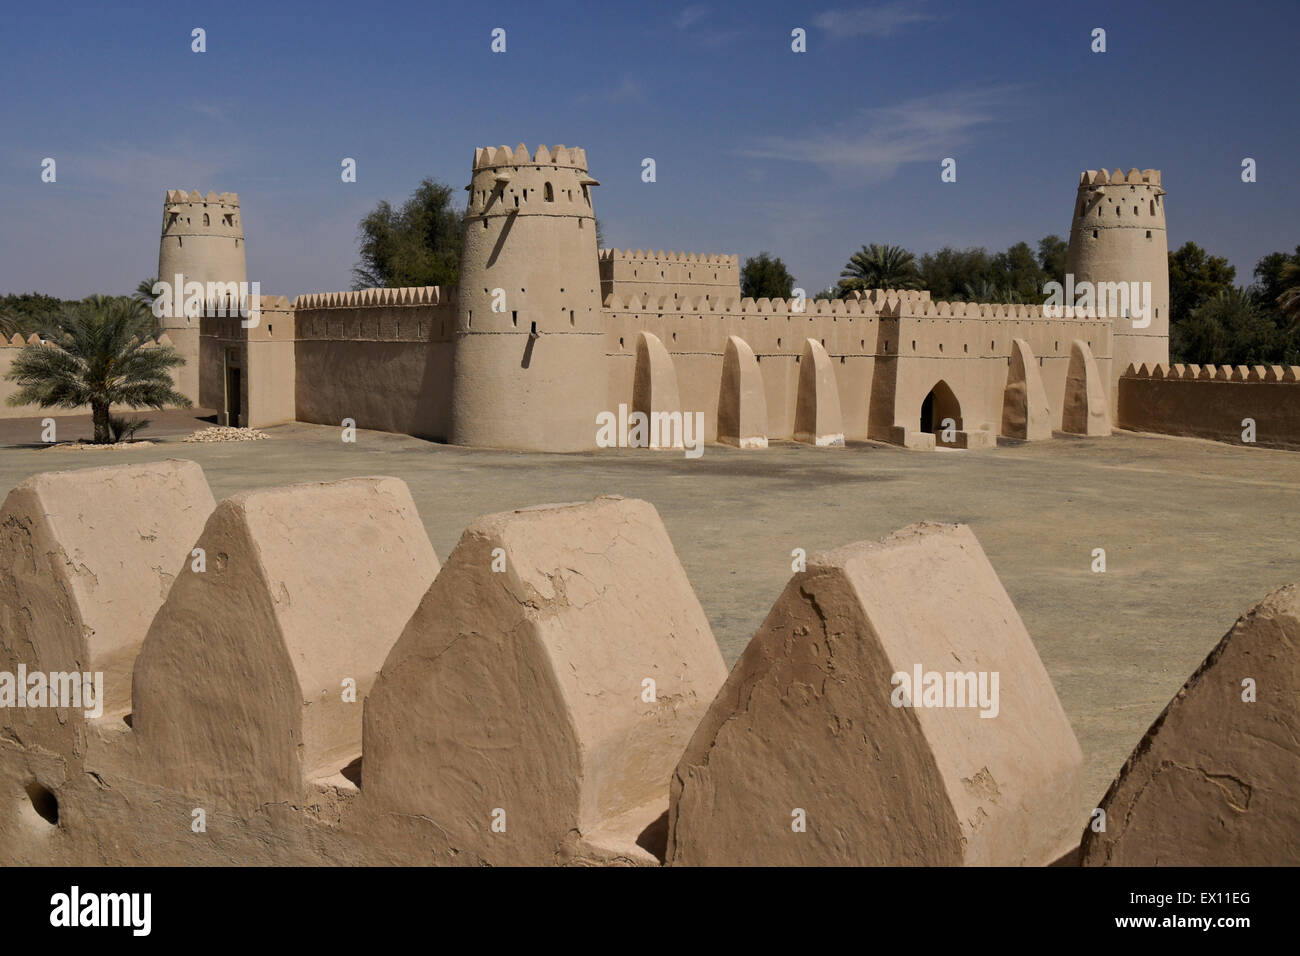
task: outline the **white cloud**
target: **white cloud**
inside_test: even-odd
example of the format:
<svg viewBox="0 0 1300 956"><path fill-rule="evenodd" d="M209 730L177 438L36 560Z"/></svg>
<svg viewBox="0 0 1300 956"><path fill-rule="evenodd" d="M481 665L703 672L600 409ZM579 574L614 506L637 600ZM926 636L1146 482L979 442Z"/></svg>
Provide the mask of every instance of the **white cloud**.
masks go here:
<svg viewBox="0 0 1300 956"><path fill-rule="evenodd" d="M866 36L877 37L886 37L894 35L910 25L936 19L923 11L921 0L892 0L888 2L856 8L828 10L814 17L812 22L816 27L836 37L849 38Z"/></svg>
<svg viewBox="0 0 1300 956"><path fill-rule="evenodd" d="M904 163L925 162L937 163L973 138L976 129L998 119L1013 88L1000 87L981 90L963 91L908 100L895 106L865 110L859 120L828 132L796 136L776 136L761 138L739 152L749 157L809 163L840 174L848 174L868 182L890 178Z"/></svg>
<svg viewBox="0 0 1300 956"><path fill-rule="evenodd" d="M696 5L687 7L674 17L673 21L676 28L683 31L708 14L709 7L701 5Z"/></svg>

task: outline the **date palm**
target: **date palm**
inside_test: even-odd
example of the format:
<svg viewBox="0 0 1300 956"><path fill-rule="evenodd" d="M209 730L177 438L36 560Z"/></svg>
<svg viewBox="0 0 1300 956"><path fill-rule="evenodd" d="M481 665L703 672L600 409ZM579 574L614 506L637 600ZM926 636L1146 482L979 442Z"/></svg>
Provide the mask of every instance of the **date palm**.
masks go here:
<svg viewBox="0 0 1300 956"><path fill-rule="evenodd" d="M919 287L919 275L914 255L901 247L893 245L870 244L852 255L841 274L840 288L844 291L878 289L914 289Z"/></svg>
<svg viewBox="0 0 1300 956"><path fill-rule="evenodd" d="M1277 297L1277 304L1283 316L1288 319L1293 329L1300 328L1300 262L1292 261L1283 266L1279 275L1280 280L1286 289Z"/></svg>
<svg viewBox="0 0 1300 956"><path fill-rule="evenodd" d="M190 399L175 390L169 370L186 362L171 346L145 346L152 330L154 316L141 303L122 297L93 296L63 310L42 334L49 344L27 346L16 355L6 378L18 383L18 389L8 400L11 405L35 404L43 408L58 407L71 409L90 405L96 443L111 443L131 433L130 424L110 416L111 405L162 408L167 405L191 407Z"/></svg>

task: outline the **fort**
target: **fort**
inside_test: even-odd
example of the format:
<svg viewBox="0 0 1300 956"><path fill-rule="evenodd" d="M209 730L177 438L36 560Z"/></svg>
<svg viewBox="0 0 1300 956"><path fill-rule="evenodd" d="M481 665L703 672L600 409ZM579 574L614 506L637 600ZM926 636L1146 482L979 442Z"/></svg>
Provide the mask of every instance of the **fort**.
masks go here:
<svg viewBox="0 0 1300 956"><path fill-rule="evenodd" d="M258 319L173 309L159 338L188 358L176 385L227 425L329 424L446 442L471 450L420 448L411 472L447 468L419 508L407 480L291 461L291 482L267 478L290 442L266 442L228 466L232 451L194 448L207 466L245 472L217 494L199 463L169 459L71 471L29 468L0 504L0 673L92 674L103 683L92 713L64 707L0 707L0 863L87 865L1238 865L1300 862L1300 814L1292 795L1300 763L1300 587L1272 586L1205 655L1145 732L1122 741L1126 759L1103 794L1087 780L1081 742L1020 608L1036 589L1008 590L968 520L894 520L900 497L885 505L892 534L842 536L769 591L730 668L660 506L635 495L540 497L549 455L526 457L527 501L480 512L435 552L429 512L460 508L453 472L462 454L518 465L492 449L586 453L628 409L650 421L703 419L704 436L744 462L850 458L800 447L875 442L917 450L1002 448L991 454L924 456L868 450L933 470L977 465L1047 448L1099 450L1114 427L1239 443L1245 418L1258 445L1300 448L1300 368L1169 365L1164 193L1157 170L1085 171L1078 186L1067 268L1079 283L1150 283L1150 314L1101 318L1074 308L933 301L926 291L870 290L833 301L742 299L737 256L597 249L588 161L580 148L479 148L473 159L459 288L381 289L262 298ZM201 285L247 281L240 203L235 194L166 193L159 274ZM1035 523L1015 511L1014 552L1045 521L1143 525L1114 505L1115 488L1069 477L1077 456L1053 474ZM803 473L789 511L799 524L852 522L813 500ZM1292 487L1275 472L1218 489L1264 496ZM723 516L702 538L736 537L745 558L776 536L742 538ZM1149 472L1125 459L1101 475L1114 486ZM979 472L1003 499L1025 476ZM704 465L634 456L637 472ZM1262 693L1243 693L1243 678L1264 678ZM684 447L661 433L650 447ZM746 485L743 507L763 507Z"/></svg>
<svg viewBox="0 0 1300 956"><path fill-rule="evenodd" d="M200 407L216 409L220 425L264 426L293 421L337 425L347 417L358 426L466 446L556 452L599 448L602 419L624 405L648 415L704 415L704 440L760 449L770 439L832 446L845 440L885 442L916 449L993 447L999 439L1040 440L1059 432L1101 437L1116 427L1229 439L1241 429L1200 421L1219 398L1210 390L1168 385L1161 405L1173 418L1122 400L1125 376L1161 376L1168 365L1169 295L1164 191L1159 170L1087 170L1080 175L1070 231L1065 290L1046 289L1041 305L933 301L927 291L871 290L835 300L741 298L738 256L596 248L592 179L584 149L559 146L529 151L522 145L474 150L458 288L390 288L261 298L261 315L249 322L232 314L229 295L199 315L189 308L164 311L163 334L187 361L175 374L178 389ZM248 288L243 227L237 194L166 191L158 275L188 290ZM1295 419L1255 408L1260 444L1300 447ZM0 414L31 415L33 408L5 408ZM1060 294L1095 290L1099 299ZM0 372L13 359L0 349Z"/></svg>
<svg viewBox="0 0 1300 956"><path fill-rule="evenodd" d="M741 298L738 256L608 249L596 247L592 179L584 149L540 146L531 155L523 145L474 151L458 288L381 289L262 298L262 318L255 323L174 308L165 313L163 332L187 362L176 374L178 389L201 407L216 409L221 423L257 426L289 421L337 424L346 416L362 427L471 446L571 452L597 448L597 414L626 405L644 412L704 413L707 440L757 445L763 440L877 440L918 448L991 446L999 436L1034 440L1058 431L1104 435L1118 412L1118 379L1127 367L1168 363L1168 287L1163 192L1158 170L1088 171L1080 177L1070 241L1070 274L1079 282L1145 282L1153 289L1149 325L1136 329L1134 319L1088 317L1067 305L1052 319L1049 306L937 302L924 292L876 290L833 301ZM185 288L237 287L248 282L240 199L232 193L166 191L158 275ZM954 425L946 442L939 423L950 417ZM1027 395L1041 404L1026 416Z"/></svg>

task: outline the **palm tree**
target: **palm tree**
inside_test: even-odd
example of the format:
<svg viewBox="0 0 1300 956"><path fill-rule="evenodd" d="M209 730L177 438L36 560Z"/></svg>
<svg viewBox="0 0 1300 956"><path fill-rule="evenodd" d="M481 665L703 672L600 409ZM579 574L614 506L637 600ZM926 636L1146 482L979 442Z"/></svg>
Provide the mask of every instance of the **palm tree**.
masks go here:
<svg viewBox="0 0 1300 956"><path fill-rule="evenodd" d="M899 246L870 244L852 255L841 275L840 289L844 291L878 289L914 289L919 287L919 276L914 255Z"/></svg>
<svg viewBox="0 0 1300 956"><path fill-rule="evenodd" d="M14 359L6 378L18 382L19 388L7 401L12 405L36 404L43 408L55 407L72 408L91 406L95 443L114 443L148 422L129 423L109 415L112 404L162 409L165 405L191 407L190 399L175 390L169 370L186 362L171 346L145 346L154 321L151 312L140 303L124 297L93 296L64 310L56 322L41 335L50 344L26 346Z"/></svg>
<svg viewBox="0 0 1300 956"><path fill-rule="evenodd" d="M153 287L158 281L157 277L148 278L139 282L135 291L131 296L132 299L145 305L151 308L155 298L153 291Z"/></svg>
<svg viewBox="0 0 1300 956"><path fill-rule="evenodd" d="M966 282L963 286L964 301L978 303L998 303L1011 301L1000 287L985 277L972 282Z"/></svg>
<svg viewBox="0 0 1300 956"><path fill-rule="evenodd" d="M17 317L7 309L0 308L0 337L7 341L16 333L19 331L19 323Z"/></svg>
<svg viewBox="0 0 1300 956"><path fill-rule="evenodd" d="M1290 321L1292 328L1300 328L1300 262L1292 261L1285 264L1280 271L1279 278L1285 289L1277 299L1277 303L1284 317Z"/></svg>

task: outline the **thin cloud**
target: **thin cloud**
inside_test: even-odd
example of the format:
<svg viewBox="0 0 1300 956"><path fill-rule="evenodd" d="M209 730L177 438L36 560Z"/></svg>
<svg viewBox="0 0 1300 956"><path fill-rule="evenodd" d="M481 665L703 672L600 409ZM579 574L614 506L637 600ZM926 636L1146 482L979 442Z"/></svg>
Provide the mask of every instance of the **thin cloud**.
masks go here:
<svg viewBox="0 0 1300 956"><path fill-rule="evenodd" d="M814 26L833 36L843 38L868 37L887 37L895 35L911 25L936 19L922 10L924 4L918 0L893 0L889 2L855 8L827 10L813 18Z"/></svg>
<svg viewBox="0 0 1300 956"><path fill-rule="evenodd" d="M709 10L709 6L697 5L687 7L680 12L673 20L674 26L679 30L684 30L708 14Z"/></svg>
<svg viewBox="0 0 1300 956"><path fill-rule="evenodd" d="M809 163L840 174L848 174L869 181L880 181L893 176L902 165L918 162L938 163L940 159L952 155L956 147L969 143L978 129L999 119L1012 93L1010 86L917 98L893 106L863 111L859 120L829 132L795 136L763 137L739 152L748 157Z"/></svg>

